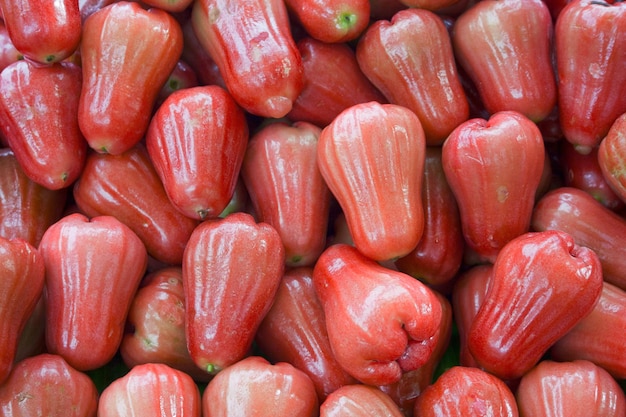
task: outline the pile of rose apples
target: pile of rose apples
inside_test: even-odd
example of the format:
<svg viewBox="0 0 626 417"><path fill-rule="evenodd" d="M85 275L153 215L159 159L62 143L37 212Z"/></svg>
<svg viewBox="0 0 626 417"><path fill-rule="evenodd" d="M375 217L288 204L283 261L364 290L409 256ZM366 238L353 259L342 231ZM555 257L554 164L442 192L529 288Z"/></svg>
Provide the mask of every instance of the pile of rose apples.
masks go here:
<svg viewBox="0 0 626 417"><path fill-rule="evenodd" d="M566 416L626 417L626 2L603 0L54 0L0 0L0 416Z"/></svg>

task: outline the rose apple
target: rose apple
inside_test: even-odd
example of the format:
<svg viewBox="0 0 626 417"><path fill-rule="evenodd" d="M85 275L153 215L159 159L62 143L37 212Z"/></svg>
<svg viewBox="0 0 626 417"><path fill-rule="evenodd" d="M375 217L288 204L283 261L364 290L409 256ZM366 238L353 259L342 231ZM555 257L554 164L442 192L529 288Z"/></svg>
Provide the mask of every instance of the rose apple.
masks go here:
<svg viewBox="0 0 626 417"><path fill-rule="evenodd" d="M186 244L198 221L182 214L170 201L146 150L142 144L138 144L120 155L105 154L94 152L89 153L83 172L73 187L73 197L80 211L91 217L102 215L114 216L134 231L141 239L150 255L159 261L168 264L180 264Z"/></svg>
<svg viewBox="0 0 626 417"><path fill-rule="evenodd" d="M417 246L424 230L424 213L421 193L424 173L425 147L424 131L417 116L407 108L399 105L370 102L355 105L343 111L321 133L318 145L318 166L329 188L343 210L354 244L363 254L376 260L388 260L406 255Z"/></svg>
<svg viewBox="0 0 626 417"><path fill-rule="evenodd" d="M99 216L89 219L78 212L65 216L47 229L42 238L39 249L44 261L46 272L46 344L49 352L61 355L73 367L81 371L95 369L106 364L116 353L123 337L124 327L130 306L147 266L147 253L144 244L130 228L112 216Z"/></svg>
<svg viewBox="0 0 626 417"><path fill-rule="evenodd" d="M77 114L82 84L81 68L75 64L67 62L44 66L35 64L26 60L20 60L6 67L0 74L0 129L27 176L36 182L50 189L58 189L70 186L80 174L85 161L87 146L78 125Z"/></svg>
<svg viewBox="0 0 626 417"><path fill-rule="evenodd" d="M126 374L110 383L101 393L98 403L98 417L132 416L193 417L201 417L201 398L198 386L188 374L161 363L148 363L135 366Z"/></svg>
<svg viewBox="0 0 626 417"><path fill-rule="evenodd" d="M442 375L417 398L414 410L414 417L432 417L445 415L451 417L479 417L488 415L496 417L515 417L519 415L515 397L510 388L499 378L478 368L459 366L453 366L445 371Z"/></svg>
<svg viewBox="0 0 626 417"><path fill-rule="evenodd" d="M358 417L376 416L397 417L404 417L404 415L395 403L388 395L374 387L361 384L353 384L344 386L331 393L320 406L320 417L339 417L343 416Z"/></svg>
<svg viewBox="0 0 626 417"><path fill-rule="evenodd" d="M352 41L361 35L370 22L370 0L284 0L288 10L310 36L325 43L336 43Z"/></svg>
<svg viewBox="0 0 626 417"><path fill-rule="evenodd" d="M146 148L155 169L172 204L185 216L198 220L217 217L224 209L232 197L248 142L248 127L243 110L236 103L227 91L218 86L198 86L180 90L170 95L157 110L150 123L146 135Z"/></svg>
<svg viewBox="0 0 626 417"><path fill-rule="evenodd" d="M241 212L231 214L223 218L206 220L194 230L185 249L182 264L186 316L185 320L187 343L192 358L198 367L210 374L215 374L245 357L251 347L256 330L271 306L284 271L285 250L278 232L267 223L257 223L250 214Z"/></svg>
<svg viewBox="0 0 626 417"><path fill-rule="evenodd" d="M47 64L61 61L70 56L78 47L81 37L82 25L78 0L39 1L35 0L1 0L0 5L2 17L15 48L27 58L38 63Z"/></svg>
<svg viewBox="0 0 626 417"><path fill-rule="evenodd" d="M626 170L626 113L624 113L615 120L606 136L601 141L597 150L597 156L598 164L606 182L609 186L619 197L624 202L626 202L626 179L623 174Z"/></svg>
<svg viewBox="0 0 626 417"><path fill-rule="evenodd" d="M98 403L98 393L94 383L87 374L77 370L67 363L61 356L47 353L42 354L27 358L17 363L6 382L0 386L0 416L5 417L51 416L84 417L95 417Z"/></svg>
<svg viewBox="0 0 626 417"><path fill-rule="evenodd" d="M181 370L199 381L208 381L207 374L198 368L191 358L186 344L184 294L182 275L182 269L178 266L162 268L150 273L143 279L140 287L133 298L127 320L127 327L131 330L125 334L120 345L120 354L125 364L130 368L140 364L149 363L163 363L175 369Z"/></svg>
<svg viewBox="0 0 626 417"><path fill-rule="evenodd" d="M169 97L174 92L179 90L198 86L199 84L198 77L194 68L183 59L179 59L177 63L159 92L159 93L155 102L154 109L158 109L168 96Z"/></svg>
<svg viewBox="0 0 626 417"><path fill-rule="evenodd" d="M320 401L324 401L327 396L342 386L355 383L357 381L346 373L336 360L329 341L323 308L314 289L312 267L301 267L287 270L282 278L271 308L265 316L256 332L255 339L264 356L272 362L288 362L308 375L315 386Z"/></svg>
<svg viewBox="0 0 626 417"><path fill-rule="evenodd" d="M181 58L190 64L196 73L200 85L217 85L227 90L225 82L215 61L204 48L200 42L194 30L191 18L186 18L181 21L183 33L183 49Z"/></svg>
<svg viewBox="0 0 626 417"><path fill-rule="evenodd" d="M444 288L453 280L461 266L464 252L464 240L458 206L456 199L448 183L443 170L441 147L427 147L425 157L424 179L422 193L422 199L424 207L424 230L418 245L407 255L396 260L395 265L399 270L423 281L436 288Z"/></svg>
<svg viewBox="0 0 626 417"><path fill-rule="evenodd" d="M452 46L448 32L441 18L433 12L424 9L410 8L396 13L390 21L380 20L369 26L357 44L356 55L360 67L369 80L383 93L389 102L407 107L418 116L424 130L427 145L440 145L455 127L469 118L469 106L457 73Z"/></svg>
<svg viewBox="0 0 626 417"><path fill-rule="evenodd" d="M626 344L623 339L626 329L626 291L605 281L600 298L589 315L585 317L571 330L557 341L550 349L550 356L555 360L562 361L587 360L592 362L606 370L617 379L622 380L626 379Z"/></svg>
<svg viewBox="0 0 626 417"><path fill-rule="evenodd" d="M22 238L37 248L41 238L47 228L61 218L67 201L67 189L51 190L33 181L25 174L13 152L10 148L1 148L0 153L0 236L7 238Z"/></svg>
<svg viewBox="0 0 626 417"><path fill-rule="evenodd" d="M386 102L385 96L369 81L360 68L354 50L346 43L325 43L308 36L297 41L297 46L302 58L304 75L304 86L287 116L292 121L306 121L323 128L332 122L335 117L344 110L356 104L372 101Z"/></svg>
<svg viewBox="0 0 626 417"><path fill-rule="evenodd" d="M12 41L8 33L8 31L4 22L0 22L0 71L2 70L12 63L24 58L23 54L18 51Z"/></svg>
<svg viewBox="0 0 626 417"><path fill-rule="evenodd" d="M444 142L442 150L442 162L447 181L455 196L459 208L463 233L467 246L485 259L493 262L498 252L507 242L529 230L535 196L544 170L545 152L542 136L536 125L523 114L512 111L501 111L487 119L472 119L459 125Z"/></svg>
<svg viewBox="0 0 626 417"><path fill-rule="evenodd" d="M516 396L520 414L526 416L552 416L585 417L590 415L612 417L622 416L626 415L626 400L624 392L615 379L605 370L589 361L579 360L568 362L557 362L550 360L544 360L522 377L516 392Z"/></svg>
<svg viewBox="0 0 626 417"><path fill-rule="evenodd" d="M227 0L200 0L194 2L192 9L192 24L199 42L216 63L228 89L238 103L248 112L263 117L279 118L284 116L291 110L293 103L303 88L303 71L301 57L291 34L288 14L284 0L266 0L254 2L234 2Z"/></svg>
<svg viewBox="0 0 626 417"><path fill-rule="evenodd" d="M318 415L319 408L315 389L311 381L306 374L288 363L282 362L271 364L263 358L258 356L250 356L233 364L218 374L209 382L202 396L202 417L266 417L289 416L314 417Z"/></svg>
<svg viewBox="0 0 626 417"><path fill-rule="evenodd" d="M27 322L43 292L45 275L45 269L44 260L34 246L22 239L9 239L0 237L0 284L0 315L2 319L0 327L0 338L3 342L0 346L0 384L6 380L12 368L15 359L20 336Z"/></svg>
<svg viewBox="0 0 626 417"><path fill-rule="evenodd" d="M442 320L442 306L435 293L422 283L406 274L383 267L348 244L334 244L324 251L314 267L313 278L316 293L323 306L329 340L337 361L348 373L361 382L372 385L387 385L399 381L403 373L417 369L428 362L438 342Z"/></svg>
<svg viewBox="0 0 626 417"><path fill-rule="evenodd" d="M602 264L603 279L626 290L626 257L615 255L626 246L626 219L620 215L610 210L584 191L571 187L558 187L545 195L538 201L534 209L531 226L534 231L560 230L572 235L578 245L585 246L593 250L599 258Z"/></svg>
<svg viewBox="0 0 626 417"><path fill-rule="evenodd" d="M617 118L626 111L626 3L621 1L576 0L571 2L560 11L554 27L555 41L556 66L558 73L558 103L561 127L566 140L572 143L579 152L588 153L601 141Z"/></svg>
<svg viewBox="0 0 626 417"><path fill-rule="evenodd" d="M549 8L540 0L488 0L477 2L457 18L452 30L452 40L456 57L459 64L473 81L487 110L492 114L501 111L510 110L520 112L536 123L549 115L557 101L557 89L552 60L553 26Z"/></svg>
<svg viewBox="0 0 626 417"><path fill-rule="evenodd" d="M592 250L576 244L573 237L563 231L550 231L525 233L506 244L497 256L484 299L471 324L467 337L468 349L480 367L505 380L513 380L520 377L538 363L541 358L555 342L569 331L583 318L591 312L601 293L603 280L600 260Z"/></svg>
<svg viewBox="0 0 626 417"><path fill-rule="evenodd" d="M331 193L319 170L317 162L318 144L321 128L306 122L297 122L290 124L282 122L274 122L261 127L251 138L248 144L242 166L241 175L258 219L273 226L279 234L285 247L285 261L287 266L308 266L313 265L325 247L331 197Z"/></svg>
<svg viewBox="0 0 626 417"><path fill-rule="evenodd" d="M183 49L183 34L179 24L169 12L156 8L144 9L139 3L132 1L119 1L95 11L84 21L80 50L83 73L83 85L79 102L78 119L81 130L91 148L102 153L120 154L132 147L142 139L148 126L158 94L180 57Z"/></svg>

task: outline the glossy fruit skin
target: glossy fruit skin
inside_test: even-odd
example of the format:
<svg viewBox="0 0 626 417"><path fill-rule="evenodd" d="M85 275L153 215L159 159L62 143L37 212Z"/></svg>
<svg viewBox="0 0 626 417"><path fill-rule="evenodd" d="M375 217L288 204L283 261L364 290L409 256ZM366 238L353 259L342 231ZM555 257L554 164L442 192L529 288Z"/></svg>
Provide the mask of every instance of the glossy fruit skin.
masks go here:
<svg viewBox="0 0 626 417"><path fill-rule="evenodd" d="M561 10L555 24L555 48L558 77L560 124L565 137L580 153L587 153L601 141L617 118L626 111L626 4L622 2L609 2L590 0L571 1Z"/></svg>
<svg viewBox="0 0 626 417"><path fill-rule="evenodd" d="M248 141L248 125L243 111L236 103L227 91L218 86L198 86L177 91L167 98L157 110L150 123L146 135L146 148L155 169L172 204L187 217L199 220L217 217L225 208L233 195Z"/></svg>
<svg viewBox="0 0 626 417"><path fill-rule="evenodd" d="M407 108L398 105L369 102L353 106L340 113L331 124L323 129L318 145L318 166L329 188L344 212L350 233L356 247L365 255L375 260L388 260L403 256L414 249L422 235L424 226L424 214L421 194L422 190L425 154L425 141L423 129L417 116Z"/></svg>
<svg viewBox="0 0 626 417"><path fill-rule="evenodd" d="M271 364L265 359L259 356L249 356L235 363L218 374L209 382L202 396L202 417L258 417L291 416L314 417L318 415L319 408L315 389L311 381L306 374L285 362Z"/></svg>
<svg viewBox="0 0 626 417"><path fill-rule="evenodd" d="M620 287L626 290L626 258L619 256L615 256L616 250L621 250L626 244L626 219L608 209L584 191L570 187L559 187L549 192L539 200L534 208L531 228L536 231L555 230L561 230L571 235L579 245L588 247L594 251L601 261L604 280Z"/></svg>
<svg viewBox="0 0 626 417"><path fill-rule="evenodd" d="M518 409L514 395L508 386L499 378L478 368L459 366L453 366L447 370L417 398L414 410L414 417L448 416L453 417L477 417L486 415L504 417L518 417Z"/></svg>
<svg viewBox="0 0 626 417"><path fill-rule="evenodd" d="M176 209L168 198L166 193L146 150L143 145L139 144L120 155L102 154L93 151L89 154L82 174L73 187L73 196L80 211L91 217L102 215L114 216L128 226L141 238L150 256L167 264L180 264L185 246L198 221L185 216Z"/></svg>
<svg viewBox="0 0 626 417"><path fill-rule="evenodd" d="M43 234L48 227L61 218L64 209L67 201L68 189L51 190L31 180L24 172L11 149L3 147L0 151L0 236L10 239L19 238L26 240L36 248Z"/></svg>
<svg viewBox="0 0 626 417"><path fill-rule="evenodd" d="M287 10L283 0L267 0L243 3L224 0L202 0L194 3L192 10L192 25L200 43L216 63L228 89L235 99L246 111L262 117L281 118L291 110L293 103L303 88L303 71L301 58L291 33Z"/></svg>
<svg viewBox="0 0 626 417"><path fill-rule="evenodd" d="M184 294L182 275L182 270L180 266L170 266L161 268L150 273L143 279L139 289L134 296L127 319L127 324L132 330L124 335L120 347L120 354L125 364L130 368L140 364L149 363L162 363L186 373L199 381L208 381L207 374L198 368L191 358L186 344Z"/></svg>
<svg viewBox="0 0 626 417"><path fill-rule="evenodd" d="M418 245L407 255L395 261L395 265L399 270L425 282L436 288L443 288L454 279L462 264L465 245L458 206L456 199L448 183L443 170L441 147L426 147L422 198L424 209L424 230Z"/></svg>
<svg viewBox="0 0 626 417"><path fill-rule="evenodd" d="M373 385L387 385L399 381L403 373L417 369L427 363L437 345L442 319L442 308L439 300L432 290L419 281L405 274L384 267L362 254L352 246L345 244L334 244L324 251L314 267L313 278L316 293L324 309L329 340L336 359L347 372L362 383Z"/></svg>
<svg viewBox="0 0 626 417"><path fill-rule="evenodd" d="M588 154L580 154L570 142L564 140L560 142L559 161L561 165L563 172L564 181L563 185L580 189L588 193L603 205L611 210L620 213L625 207L625 200L623 200L614 192L612 187L602 170L599 160L599 147L594 147Z"/></svg>
<svg viewBox="0 0 626 417"><path fill-rule="evenodd" d="M551 357L558 361L588 360L608 371L615 379L623 380L626 376L626 345L622 339L626 325L626 291L605 281L600 298L591 313L585 317L571 330L554 344L550 350Z"/></svg>
<svg viewBox="0 0 626 417"><path fill-rule="evenodd" d="M35 64L24 59L10 65L0 73L0 129L28 177L49 189L57 189L69 187L81 173L85 161L87 146L80 130L76 116L82 84L82 72L78 65L68 62L45 66Z"/></svg>
<svg viewBox="0 0 626 417"><path fill-rule="evenodd" d="M48 353L44 353L26 358L16 364L8 379L0 388L0 417L17 417L62 415L70 417L95 417L98 403L98 392L94 383L87 374L77 370L67 363L62 356Z"/></svg>
<svg viewBox="0 0 626 417"><path fill-rule="evenodd" d="M312 37L325 43L345 43L358 38L370 23L370 5L369 0L286 0L285 3L289 12L294 16L308 34Z"/></svg>
<svg viewBox="0 0 626 417"><path fill-rule="evenodd" d="M463 123L454 130L443 144L442 153L442 162L447 181L455 196L460 212L462 228L466 246L493 263L498 252L507 242L529 230L535 195L543 173L545 158L544 145L540 131L532 121L520 113L511 111L502 111L491 116L488 120L476 118Z"/></svg>
<svg viewBox="0 0 626 417"><path fill-rule="evenodd" d="M601 141L597 150L597 156L598 164L606 181L611 189L615 192L622 201L626 203L626 178L623 174L626 170L626 113L624 113L615 120L606 136Z"/></svg>
<svg viewBox="0 0 626 417"><path fill-rule="evenodd" d="M282 278L271 308L265 316L256 333L255 339L264 356L273 363L280 362L288 362L308 375L315 387L321 403L327 396L342 386L356 383L356 380L346 373L336 360L328 338L324 311L315 291L312 275L313 271L312 266L287 269Z"/></svg>
<svg viewBox="0 0 626 417"><path fill-rule="evenodd" d="M273 226L279 234L285 247L285 260L288 267L313 265L325 247L331 197L331 193L319 170L317 162L317 150L321 128L306 122L296 122L291 124L283 122L275 122L262 127L251 138L246 149L241 174L256 215L258 219Z"/></svg>
<svg viewBox="0 0 626 417"><path fill-rule="evenodd" d="M98 404L98 417L111 417L127 415L158 416L169 417L181 416L201 417L201 397L198 387L188 374L160 363L148 363L135 366L126 374L110 383L101 393Z"/></svg>
<svg viewBox="0 0 626 417"><path fill-rule="evenodd" d="M320 406L320 417L344 417L348 416L353 417L382 416L393 417L404 417L404 415L395 403L388 395L374 387L361 384L352 384L350 385L345 385L332 393L328 397Z"/></svg>
<svg viewBox="0 0 626 417"><path fill-rule="evenodd" d="M285 250L278 232L266 223L257 223L249 213L240 212L231 214L223 218L206 220L194 230L185 249L182 265L186 315L185 321L188 349L196 365L210 374L215 374L245 357L248 353L258 326L270 308L284 272Z"/></svg>
<svg viewBox="0 0 626 417"><path fill-rule="evenodd" d="M426 143L433 146L441 144L455 127L469 118L469 106L457 72L450 36L441 18L433 12L424 9L410 8L395 14L390 21L380 20L370 25L358 42L356 50L356 57L363 72L372 83L381 91L389 102L407 107L417 115L425 132Z"/></svg>
<svg viewBox="0 0 626 417"><path fill-rule="evenodd" d="M169 12L155 8L145 9L136 2L119 1L100 9L89 16L84 22L80 51L83 73L83 85L79 104L78 117L80 128L91 148L102 153L120 154L131 148L142 139L150 121L154 104L159 92L181 56L183 45L183 34L179 24Z"/></svg>
<svg viewBox="0 0 626 417"><path fill-rule="evenodd" d="M541 358L555 342L569 331L584 317L591 312L601 293L603 280L600 260L592 250L576 244L573 237L563 231L528 232L510 241L502 250L496 259L485 298L470 327L467 343L470 352L480 367L505 380L513 380L520 377L538 363Z"/></svg>
<svg viewBox="0 0 626 417"><path fill-rule="evenodd" d="M560 416L582 417L591 415L613 417L626 415L626 400L624 392L615 379L605 370L589 361L579 360L568 362L557 362L550 360L544 360L521 378L516 394L519 410L521 416L555 417Z"/></svg>
<svg viewBox="0 0 626 417"><path fill-rule="evenodd" d="M43 64L49 64L61 61L70 56L78 47L81 37L82 24L79 9L79 4L77 0L65 0L49 2L44 2L33 0L22 0L18 1L2 0L0 4L2 11L2 18L7 28L10 37L17 50L30 60Z"/></svg>
<svg viewBox="0 0 626 417"><path fill-rule="evenodd" d="M177 62L175 67L162 87L155 102L154 109L158 109L165 100L168 97L173 93L179 90L189 88L195 87L199 85L198 77L195 70L191 65L181 58Z"/></svg>
<svg viewBox="0 0 626 417"><path fill-rule="evenodd" d="M46 275L46 312L46 344L49 352L61 355L72 367L82 371L95 369L108 363L116 353L122 340L126 319L134 295L146 270L148 257L144 244L131 229L112 216L98 216L90 219L78 212L66 216L48 228L43 236L39 249L45 263Z"/></svg>
<svg viewBox="0 0 626 417"><path fill-rule="evenodd" d="M24 58L23 54L20 53L15 47L9 35L5 24L3 21L0 25L0 71L2 70L12 63Z"/></svg>
<svg viewBox="0 0 626 417"><path fill-rule="evenodd" d="M303 89L294 102L291 110L286 116L293 121L306 121L322 128L330 124L335 117L344 110L354 105L371 101L376 101L383 103L387 101L380 91L371 83L363 73L357 61L355 52L348 44L342 43L329 44L307 36L298 40L297 47L302 58L304 83Z"/></svg>
<svg viewBox="0 0 626 417"><path fill-rule="evenodd" d="M21 239L8 239L0 236L0 273L2 277L0 284L0 299L4 301L0 305L0 315L3 319L0 328L0 339L3 341L0 348L0 384L6 380L12 368L15 359L20 336L44 289L45 270L44 261L36 248L26 241Z"/></svg>
<svg viewBox="0 0 626 417"><path fill-rule="evenodd" d="M509 0L501 1L490 0L478 2L458 17L453 27L451 36L457 60L473 81L487 110L492 114L501 111L510 110L519 112L535 122L539 122L550 114L557 101L557 88L552 61L553 24L549 10L541 0Z"/></svg>

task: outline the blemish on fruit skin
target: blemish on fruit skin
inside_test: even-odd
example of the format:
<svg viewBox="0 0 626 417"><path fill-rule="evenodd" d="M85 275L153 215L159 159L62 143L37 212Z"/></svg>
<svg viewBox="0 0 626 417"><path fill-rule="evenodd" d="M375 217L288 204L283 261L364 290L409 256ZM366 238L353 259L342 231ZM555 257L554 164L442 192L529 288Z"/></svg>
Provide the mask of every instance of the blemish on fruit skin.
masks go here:
<svg viewBox="0 0 626 417"><path fill-rule="evenodd" d="M507 187L503 185L503 186L498 187L497 192L496 190L497 195L497 198L498 202L503 203L508 199L509 193L509 192Z"/></svg>

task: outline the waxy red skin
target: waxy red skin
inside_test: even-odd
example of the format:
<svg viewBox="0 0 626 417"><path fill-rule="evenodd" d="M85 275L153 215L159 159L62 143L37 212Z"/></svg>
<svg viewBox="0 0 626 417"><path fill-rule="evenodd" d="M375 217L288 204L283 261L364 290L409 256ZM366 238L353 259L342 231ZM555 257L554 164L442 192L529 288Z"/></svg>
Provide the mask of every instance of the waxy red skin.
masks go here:
<svg viewBox="0 0 626 417"><path fill-rule="evenodd" d="M78 212L66 216L48 228L42 238L39 249L45 263L46 275L45 285L46 309L46 344L49 352L61 355L73 367L82 371L95 369L108 363L117 352L123 336L127 315L134 295L146 270L148 257L144 244L130 228L112 216L98 216L90 219Z"/></svg>
<svg viewBox="0 0 626 417"><path fill-rule="evenodd" d="M258 356L249 356L233 364L218 374L209 382L202 396L202 417L254 417L291 416L314 417L319 415L319 404L314 386L306 374L287 362L272 364L262 357Z"/></svg>
<svg viewBox="0 0 626 417"><path fill-rule="evenodd" d="M186 317L185 323L188 348L196 365L210 374L215 374L245 357L250 349L257 328L271 306L284 271L285 251L278 232L267 223L257 223L249 213L239 212L222 218L206 220L194 230L186 247L182 264Z"/></svg>
<svg viewBox="0 0 626 417"><path fill-rule="evenodd" d="M625 202L613 191L602 170L599 160L599 147L594 147L588 154L580 154L570 142L564 140L560 142L560 163L563 170L564 181L563 185L580 189L588 193L595 199L605 206L613 211L620 212L625 206Z"/></svg>
<svg viewBox="0 0 626 417"><path fill-rule="evenodd" d="M453 280L461 266L463 258L465 245L458 206L455 197L447 182L443 168L441 147L427 147L425 157L424 180L422 189L425 221L422 237L417 246L407 255L395 261L395 266L401 271L421 280L434 287L444 287Z"/></svg>
<svg viewBox="0 0 626 417"><path fill-rule="evenodd" d="M430 357L427 363L415 370L404 373L399 381L395 383L377 387L382 391L389 395L405 415L412 415L416 399L423 391L427 387L432 383L436 369L450 344L452 334L453 318L453 313L451 304L447 297L439 292L435 291L434 292L441 304L442 312L442 319L436 344Z"/></svg>
<svg viewBox="0 0 626 417"><path fill-rule="evenodd" d="M248 127L244 113L228 92L218 86L199 86L180 90L169 96L156 112L149 125L146 135L146 148L155 169L172 204L185 216L197 220L217 217L228 204L234 192L248 141Z"/></svg>
<svg viewBox="0 0 626 417"><path fill-rule="evenodd" d="M463 366L479 367L468 348L467 341L468 335L473 321L484 300L488 288L489 282L493 269L493 264L489 263L477 264L460 274L455 281L451 296L452 305L459 336L459 364Z"/></svg>
<svg viewBox="0 0 626 417"><path fill-rule="evenodd" d="M342 43L328 44L308 36L297 41L297 46L302 58L304 74L304 86L301 93L294 102L291 110L286 116L292 121L306 121L323 128L332 122L335 117L344 110L353 105L373 101L383 103L387 101L380 91L369 81L360 68L354 51L348 44Z"/></svg>
<svg viewBox="0 0 626 417"><path fill-rule="evenodd" d="M83 85L79 102L78 117L80 128L91 148L102 153L120 154L131 148L143 138L151 118L154 104L161 89L174 68L181 55L183 47L183 33L179 24L169 12L155 8L145 9L137 2L119 1L100 9L89 16L84 22L80 51L83 73Z"/></svg>
<svg viewBox="0 0 626 417"><path fill-rule="evenodd" d="M454 130L442 146L442 163L448 183L454 194L459 208L463 233L467 246L484 258L492 262L504 244L529 230L535 195L541 181L545 159L545 149L540 131L532 121L520 113L511 111L502 111L491 116L488 120L476 118L463 123Z"/></svg>
<svg viewBox="0 0 626 417"><path fill-rule="evenodd" d="M608 209L584 191L570 187L559 187L544 195L537 203L534 209L531 228L536 231L553 230L562 230L573 236L577 244L588 247L594 251L601 261L604 280L620 287L626 290L626 259L621 256L616 256L616 251L620 251L626 244L626 220L620 215Z"/></svg>
<svg viewBox="0 0 626 417"><path fill-rule="evenodd" d="M622 2L609 3L603 1L581 0L571 2L561 10L554 26L555 39L556 66L558 73L558 103L561 127L565 138L574 145L579 152L586 153L599 144L617 118L626 111L626 3Z"/></svg>
<svg viewBox="0 0 626 417"><path fill-rule="evenodd" d="M188 374L160 363L149 363L136 366L123 376L113 381L102 391L98 403L98 417L112 417L126 415L176 417L201 417L201 397L198 386Z"/></svg>
<svg viewBox="0 0 626 417"><path fill-rule="evenodd" d="M552 345L569 331L583 318L590 313L600 297L603 282L602 269L598 256L590 249L576 244L573 237L562 231L551 230L542 232L528 232L516 238L503 247L495 262L485 297L469 329L467 340L469 350L480 367L504 380L516 380L535 366Z"/></svg>
<svg viewBox="0 0 626 417"><path fill-rule="evenodd" d="M422 188L426 145L422 126L416 115L408 109L398 105L369 102L352 106L338 115L332 123L323 129L318 145L318 166L329 188L344 212L350 233L356 247L365 255L375 260L390 260L406 255L417 246L424 230L424 210L422 200Z"/></svg>
<svg viewBox="0 0 626 417"><path fill-rule="evenodd" d="M391 398L383 392L371 386L360 384L346 385L333 392L320 406L320 417L365 417L374 416L403 417L405 416Z"/></svg>
<svg viewBox="0 0 626 417"><path fill-rule="evenodd" d="M190 218L179 212L168 198L166 193L146 150L143 145L139 144L120 155L102 154L94 152L89 153L83 172L73 187L73 196L80 211L91 217L102 215L114 216L130 227L141 239L151 256L165 264L180 264L186 244L198 221Z"/></svg>
<svg viewBox="0 0 626 417"><path fill-rule="evenodd" d="M472 367L455 366L445 371L441 376L418 397L414 410L414 417L433 417L437 416L464 417L494 416L503 417L517 417L519 413L514 394L504 382L495 376L480 369Z"/></svg>
<svg viewBox="0 0 626 417"><path fill-rule="evenodd" d="M82 24L78 0L65 0L44 2L35 0L1 0L0 5L2 12L2 18L14 45L25 57L33 61L44 64L59 62L68 57L77 49L81 38Z"/></svg>
<svg viewBox="0 0 626 417"><path fill-rule="evenodd" d="M312 275L313 271L312 267L300 267L287 270L282 278L272 306L261 323L256 333L255 339L264 356L273 363L280 362L288 362L308 375L314 384L320 401L324 401L327 396L342 386L357 383L355 379L345 372L335 359L327 334L324 311L315 291Z"/></svg>
<svg viewBox="0 0 626 417"><path fill-rule="evenodd" d="M0 386L0 417L18 417L62 415L70 417L95 417L98 404L98 392L94 383L87 374L77 370L67 363L61 356L47 353L42 354L27 358L17 363L6 382Z"/></svg>
<svg viewBox="0 0 626 417"><path fill-rule="evenodd" d="M558 361L588 360L608 371L615 378L621 380L626 379L626 343L624 343L623 336L626 329L626 291L608 282L604 282L600 298L591 313L585 317L570 331L556 342L550 349L550 357Z"/></svg>
<svg viewBox="0 0 626 417"><path fill-rule="evenodd" d="M203 47L198 39L193 27L191 18L183 19L181 23L183 34L183 49L181 58L190 64L195 71L199 81L200 85L217 85L227 90L226 85L217 65L214 60Z"/></svg>
<svg viewBox="0 0 626 417"><path fill-rule="evenodd" d="M125 364L130 368L140 364L151 363L163 363L175 369L181 370L199 381L208 381L208 375L196 366L189 353L187 346L185 332L185 318L184 293L182 275L182 270L180 266L162 268L150 273L143 279L139 289L134 296L127 319L127 328L133 329L124 335L120 347L120 354Z"/></svg>
<svg viewBox="0 0 626 417"><path fill-rule="evenodd" d="M303 88L303 71L301 58L290 30L290 23L285 3L280 0L267 0L243 3L226 0L201 0L194 3L192 10L192 24L199 42L216 63L228 89L235 99L246 111L262 117L281 118L291 110L293 103Z"/></svg>
<svg viewBox="0 0 626 417"><path fill-rule="evenodd" d="M520 112L535 122L541 121L552 111L557 101L557 88L552 60L553 23L550 13L546 5L540 0L508 0L502 1L489 0L478 2L459 16L454 24L451 35L457 61L465 70L474 83L487 110L492 114L500 111L511 110Z"/></svg>
<svg viewBox="0 0 626 417"><path fill-rule="evenodd" d="M626 113L624 113L615 120L606 136L601 141L597 150L597 156L598 164L606 181L611 189L616 193L623 202L626 202L626 178L623 173L626 172Z"/></svg>
<svg viewBox="0 0 626 417"><path fill-rule="evenodd" d="M0 25L0 71L12 63L24 58L23 54L20 53L15 47L9 35L6 27L3 22Z"/></svg>
<svg viewBox="0 0 626 417"><path fill-rule="evenodd" d="M170 96L173 92L187 88L195 87L199 85L198 77L194 68L188 63L182 59L179 59L175 67L172 71L170 75L158 94L155 104L155 109L158 109L165 99Z"/></svg>
<svg viewBox="0 0 626 417"><path fill-rule="evenodd" d="M410 8L396 13L390 21L380 20L370 25L358 42L356 49L356 56L360 67L369 80L382 92L389 102L407 107L414 112L419 118L425 133L426 143L430 145L441 145L454 128L469 118L469 106L457 72L453 50L448 31L441 18L433 12L423 9Z"/></svg>
<svg viewBox="0 0 626 417"><path fill-rule="evenodd" d="M519 411L521 416L553 417L562 416L581 417L590 415L611 417L626 416L626 399L623 390L614 378L604 369L588 361L580 360L565 362L558 362L550 360L544 360L521 378L516 394Z"/></svg>
<svg viewBox="0 0 626 417"><path fill-rule="evenodd" d="M0 326L0 338L3 342L0 346L0 384L7 378L13 366L21 333L34 310L44 288L45 271L44 260L34 246L22 239L8 239L0 236L0 273L2 277L0 281L0 299L4 301L0 305L0 315L3 319Z"/></svg>
<svg viewBox="0 0 626 417"><path fill-rule="evenodd" d="M465 0L398 0L403 4L408 7L413 8L418 8L427 10L432 11L438 11L446 8L455 7L457 3L461 3Z"/></svg>
<svg viewBox="0 0 626 417"><path fill-rule="evenodd" d="M358 37L370 23L370 4L368 0L287 0L285 2L288 10L302 26L307 33L314 38L326 43L350 42Z"/></svg>
<svg viewBox="0 0 626 417"><path fill-rule="evenodd" d="M262 126L251 138L247 147L241 171L241 175L258 220L270 224L277 230L285 247L285 262L288 267L313 265L325 247L331 197L331 193L320 172L317 163L317 150L321 128L306 122L287 123L277 122Z"/></svg>
<svg viewBox="0 0 626 417"><path fill-rule="evenodd" d="M404 373L417 369L428 362L438 342L443 315L441 304L434 292L421 282L405 274L384 267L365 256L352 246L345 244L334 244L324 251L314 267L313 279L316 292L324 310L328 335L335 358L346 371L360 382L371 385L388 385L399 381Z"/></svg>
<svg viewBox="0 0 626 417"><path fill-rule="evenodd" d="M43 234L48 227L61 218L67 201L68 189L51 190L33 181L25 174L13 152L10 148L1 148L0 153L0 236L11 239L18 238L26 240L33 246L37 247Z"/></svg>
<svg viewBox="0 0 626 417"><path fill-rule="evenodd" d="M77 113L82 84L82 75L80 66L67 62L46 66L34 64L24 59L10 65L0 73L0 129L27 176L36 182L50 189L57 189L69 187L81 173L85 161L87 145L78 126Z"/></svg>

